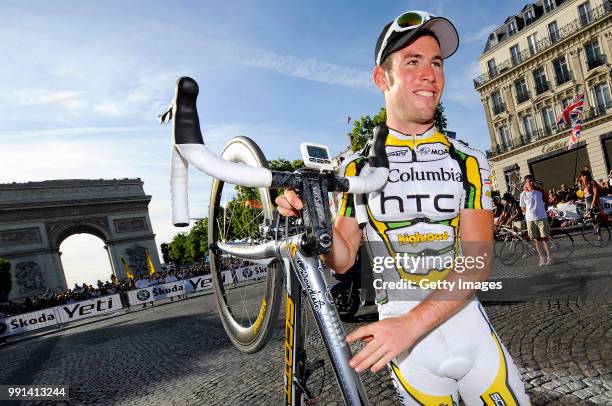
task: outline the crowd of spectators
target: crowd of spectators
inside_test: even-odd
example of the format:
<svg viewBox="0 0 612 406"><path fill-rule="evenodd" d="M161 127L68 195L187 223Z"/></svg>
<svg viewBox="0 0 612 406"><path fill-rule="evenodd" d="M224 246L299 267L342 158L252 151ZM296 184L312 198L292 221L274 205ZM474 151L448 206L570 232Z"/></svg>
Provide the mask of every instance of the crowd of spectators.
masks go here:
<svg viewBox="0 0 612 406"><path fill-rule="evenodd" d="M44 293L18 301L10 301L0 305L0 318L21 314L99 297L118 293L122 294L122 301L127 296L121 293L138 288L157 285L190 278L205 274L210 272L207 265L198 263L194 264L177 266L173 264L164 267L165 271L149 275L145 275L132 279L118 280L113 274L110 281L103 282L98 279L96 286L85 284L75 284L73 288L63 292L53 291L49 289Z"/></svg>

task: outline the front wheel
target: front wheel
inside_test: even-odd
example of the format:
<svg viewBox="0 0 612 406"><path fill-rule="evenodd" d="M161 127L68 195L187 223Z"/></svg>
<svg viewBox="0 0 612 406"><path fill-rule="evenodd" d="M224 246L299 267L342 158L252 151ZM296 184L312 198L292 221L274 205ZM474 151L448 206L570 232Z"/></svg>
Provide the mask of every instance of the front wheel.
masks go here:
<svg viewBox="0 0 612 406"><path fill-rule="evenodd" d="M574 250L575 244L573 238L569 233L565 231L561 231L550 239L550 247L553 253L553 256L557 258L566 259L570 257Z"/></svg>
<svg viewBox="0 0 612 406"><path fill-rule="evenodd" d="M235 256L224 253L216 246L218 242L243 245L256 245L271 241L267 231L271 224L273 208L269 190L265 188L250 188L229 184L216 179L213 181L209 211L208 235L212 280L218 311L225 330L233 344L242 352L251 353L258 351L268 342L280 305L283 276L281 267L276 260L268 264L257 263ZM221 154L222 159L257 167L267 167L267 160L257 145L249 138L240 136L233 139L227 144Z"/></svg>
<svg viewBox="0 0 612 406"><path fill-rule="evenodd" d="M585 241L592 246L600 248L607 246L610 242L612 237L610 229L608 225L603 223L597 216L597 214L594 214L592 219L583 223L582 234Z"/></svg>
<svg viewBox="0 0 612 406"><path fill-rule="evenodd" d="M524 255L525 251L524 241L517 239L513 238L504 242L500 250L499 256L500 262L504 265L509 266L514 264Z"/></svg>

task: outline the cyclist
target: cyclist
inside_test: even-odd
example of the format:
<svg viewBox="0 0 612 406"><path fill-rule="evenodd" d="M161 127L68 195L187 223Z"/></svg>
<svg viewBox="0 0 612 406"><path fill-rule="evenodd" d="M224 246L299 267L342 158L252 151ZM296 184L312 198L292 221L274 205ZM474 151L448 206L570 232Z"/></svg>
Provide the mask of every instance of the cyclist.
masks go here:
<svg viewBox="0 0 612 406"><path fill-rule="evenodd" d="M499 404L528 404L529 400L517 369L489 322L472 289L443 289L444 283L455 283L461 278L471 281L485 281L489 273L493 231L493 209L490 194L489 165L484 155L461 142L448 138L433 126L433 119L444 85L443 59L452 55L458 47L458 34L449 20L420 11L405 12L385 27L377 40L373 80L385 97L389 132L385 146L390 169L387 183L382 191L364 196L343 195L335 223L332 252L323 258L337 272L345 272L353 263L362 237L366 240L374 258L388 259L398 253L415 260L410 263L386 263L379 274L386 287L379 290L377 298L380 320L357 329L347 336L347 341L363 340L367 345L351 361L350 365L359 372L369 368L376 373L388 364L396 388L404 405L422 405L459 404L459 393L466 405ZM282 215L296 215L303 206L294 191L287 190L276 201ZM344 160L341 171L346 177L368 172L368 164L361 153ZM476 271L473 267L460 274L457 265L459 256L484 258L484 266ZM428 259L453 258L455 267ZM400 286L411 286L416 288L392 288L392 282ZM418 258L425 259L425 264L416 265Z"/></svg>
<svg viewBox="0 0 612 406"><path fill-rule="evenodd" d="M598 216L601 223L606 225L607 221L607 217L601 209L600 200L599 201L600 187L592 178L590 171L584 169L580 174L580 187L584 194L586 215L584 217ZM602 238L600 231L597 235L597 240L601 242Z"/></svg>
<svg viewBox="0 0 612 406"><path fill-rule="evenodd" d="M504 210L498 221L498 226L504 225L513 226L515 231L520 231L525 228L524 226L524 215L522 211L519 202L508 192L503 195L502 200L504 204Z"/></svg>

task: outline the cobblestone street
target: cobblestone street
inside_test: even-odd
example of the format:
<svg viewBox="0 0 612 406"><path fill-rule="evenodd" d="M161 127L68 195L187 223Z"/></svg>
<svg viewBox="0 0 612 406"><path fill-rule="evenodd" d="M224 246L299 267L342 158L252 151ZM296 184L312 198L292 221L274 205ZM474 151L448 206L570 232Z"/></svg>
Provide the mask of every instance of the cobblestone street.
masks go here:
<svg viewBox="0 0 612 406"><path fill-rule="evenodd" d="M282 401L283 332L277 329L268 345L260 353L249 355L241 354L229 343L216 312L213 295L203 295L186 300L147 308L21 341L16 341L0 347L0 357L3 367L0 371L0 384L42 384L70 386L70 400L64 404L181 405L279 405ZM514 267L514 271L498 269L496 279L530 287L530 300L511 302L484 302L491 321L519 367L533 403L537 405L612 404L612 301L609 296L610 273L607 256L587 255L572 262L561 263L554 267L537 269L531 262ZM394 405L397 400L387 373L373 374L367 371L363 378L372 405ZM582 288L599 290L605 294L586 295L557 299L539 300L531 296L542 284L581 284ZM330 365L326 362L321 405L343 405ZM317 330L310 327L306 343L309 360L327 358ZM376 307L368 306L361 310L354 323L344 324L347 331L377 318ZM310 385L315 392L319 388L323 371L317 371Z"/></svg>

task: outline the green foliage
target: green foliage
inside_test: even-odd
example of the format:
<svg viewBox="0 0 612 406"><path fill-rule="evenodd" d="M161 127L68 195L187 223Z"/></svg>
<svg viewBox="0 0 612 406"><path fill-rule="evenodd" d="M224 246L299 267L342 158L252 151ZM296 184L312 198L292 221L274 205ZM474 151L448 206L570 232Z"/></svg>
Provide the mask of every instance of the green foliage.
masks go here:
<svg viewBox="0 0 612 406"><path fill-rule="evenodd" d="M11 266L10 262L0 257L0 293L4 293L7 294L11 291L12 287L12 279L10 270Z"/></svg>
<svg viewBox="0 0 612 406"><path fill-rule="evenodd" d="M447 127L447 120L444 113L445 109L441 101L436 108L436 110L434 116L434 124L439 131L443 133L445 133L445 131Z"/></svg>
<svg viewBox="0 0 612 406"><path fill-rule="evenodd" d="M163 262L167 264L167 263L171 262L169 252L170 248L168 243L163 243L159 245L162 253Z"/></svg>
<svg viewBox="0 0 612 406"><path fill-rule="evenodd" d="M208 217L195 222L193 226L189 231L175 235L170 243L162 243L161 246L162 255L165 263L173 262L179 264L186 264L196 262L203 262L208 252Z"/></svg>
<svg viewBox="0 0 612 406"><path fill-rule="evenodd" d="M297 160L289 161L283 158L277 158L279 159L270 160L268 163L270 169L278 171L294 171L303 167L304 165L302 160Z"/></svg>
<svg viewBox="0 0 612 406"><path fill-rule="evenodd" d="M373 118L368 115L361 116L359 120L354 121L352 130L350 134L352 151L357 151L362 149L366 145L367 141L373 137L374 128L378 125L386 122L387 117L385 108L383 107ZM434 116L434 124L439 131L444 133L447 126L447 120L444 114L444 107L440 101L436 109Z"/></svg>
<svg viewBox="0 0 612 406"><path fill-rule="evenodd" d="M366 145L367 141L373 137L373 129L379 124L386 123L386 110L384 107L380 109L379 113L372 118L368 115L363 116L358 120L354 121L353 125L353 129L350 134L351 144L351 150L356 151L361 150Z"/></svg>

